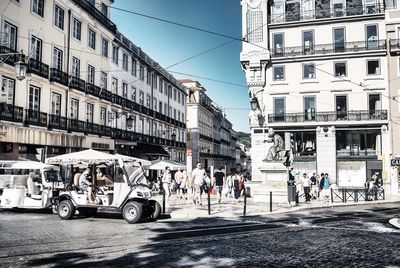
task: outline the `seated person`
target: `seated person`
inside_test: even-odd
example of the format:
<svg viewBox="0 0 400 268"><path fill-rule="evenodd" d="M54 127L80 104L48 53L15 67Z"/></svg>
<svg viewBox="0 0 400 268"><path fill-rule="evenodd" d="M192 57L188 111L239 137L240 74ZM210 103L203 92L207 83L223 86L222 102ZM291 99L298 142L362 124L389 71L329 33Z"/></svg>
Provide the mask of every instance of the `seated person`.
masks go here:
<svg viewBox="0 0 400 268"><path fill-rule="evenodd" d="M95 203L95 199L93 193L93 184L88 180L88 176L90 172L90 168L86 168L84 172L81 175L79 181L79 187L84 191L88 193L88 197L89 203Z"/></svg>
<svg viewBox="0 0 400 268"><path fill-rule="evenodd" d="M42 189L42 185L40 179L35 173L36 172L31 172L27 180L27 184L28 192L29 196L34 196L41 195Z"/></svg>

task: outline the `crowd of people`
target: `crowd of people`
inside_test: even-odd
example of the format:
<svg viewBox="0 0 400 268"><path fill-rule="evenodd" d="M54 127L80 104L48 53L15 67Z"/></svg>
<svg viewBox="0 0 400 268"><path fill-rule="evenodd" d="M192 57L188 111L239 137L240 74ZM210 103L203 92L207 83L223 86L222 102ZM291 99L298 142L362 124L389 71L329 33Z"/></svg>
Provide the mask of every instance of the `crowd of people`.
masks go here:
<svg viewBox="0 0 400 268"><path fill-rule="evenodd" d="M184 169L177 170L173 176L169 167L166 167L164 171L160 175L155 185L154 189L164 189L167 205L171 195L172 191L176 191L176 199L184 199L188 200L190 197L195 206L202 206L203 196L209 193L216 194L218 202L219 204L223 198L232 198L236 204L240 202L239 198L244 194L244 185L245 177L239 172L232 170L230 174L226 176L221 167L217 167L213 174L211 176L210 172L203 167L201 162L197 162L195 170L194 168L189 176Z"/></svg>

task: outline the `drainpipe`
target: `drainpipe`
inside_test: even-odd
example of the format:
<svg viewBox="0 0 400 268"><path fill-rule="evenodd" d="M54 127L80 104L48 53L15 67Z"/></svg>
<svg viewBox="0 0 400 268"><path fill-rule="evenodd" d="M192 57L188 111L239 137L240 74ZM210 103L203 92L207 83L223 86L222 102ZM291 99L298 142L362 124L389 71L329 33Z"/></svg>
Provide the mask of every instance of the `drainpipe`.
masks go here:
<svg viewBox="0 0 400 268"><path fill-rule="evenodd" d="M67 57L66 61L67 65L66 71L68 79L69 81L69 69L70 53L70 49L71 23L71 10L68 10L68 21L67 40ZM69 92L69 84L68 82L68 87L66 91L66 96L65 111L66 125L68 131L69 122L68 118L69 118L68 114L68 110Z"/></svg>

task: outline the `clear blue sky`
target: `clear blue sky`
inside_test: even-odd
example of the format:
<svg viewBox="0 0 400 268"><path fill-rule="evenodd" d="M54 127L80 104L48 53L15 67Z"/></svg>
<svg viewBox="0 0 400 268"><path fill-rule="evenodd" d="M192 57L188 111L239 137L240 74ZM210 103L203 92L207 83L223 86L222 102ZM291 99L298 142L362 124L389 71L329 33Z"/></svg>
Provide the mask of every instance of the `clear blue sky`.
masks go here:
<svg viewBox="0 0 400 268"><path fill-rule="evenodd" d="M193 56L201 52L219 45L230 40L230 39L169 24L114 9L111 9L112 20L116 23L119 31L128 37L155 61L165 68L180 61ZM240 0L116 0L112 6L192 26L235 37L240 38L242 33ZM245 86L245 77L240 64L239 56L242 46L241 41L234 41L229 44L167 70L221 80ZM172 73L178 79L187 78L199 81L206 89L208 95L219 105L226 108L225 112L228 118L232 122L234 130L249 132L248 118L249 104L246 87L242 87L210 81L200 78L186 76Z"/></svg>

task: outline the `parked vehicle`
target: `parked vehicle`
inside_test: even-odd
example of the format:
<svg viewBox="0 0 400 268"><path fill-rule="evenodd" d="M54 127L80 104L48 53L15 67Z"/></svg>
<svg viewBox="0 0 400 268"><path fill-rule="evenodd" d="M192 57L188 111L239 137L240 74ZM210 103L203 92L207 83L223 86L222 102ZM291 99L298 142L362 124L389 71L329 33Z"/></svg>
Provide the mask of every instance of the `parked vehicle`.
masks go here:
<svg viewBox="0 0 400 268"><path fill-rule="evenodd" d="M142 220L149 219L157 219L161 212L161 205L155 200L151 199L152 195L141 165L136 162L124 162L122 157L106 154L101 156L102 153L95 157L96 151L91 150L92 160L86 160L81 158L78 153L73 153L76 161L70 156L66 156L66 165L71 165L78 164L81 166L85 164L91 168L93 185L91 185L95 199L94 203L90 203L88 192L84 191L80 188L81 173L75 173L73 183L60 192L58 199L58 214L61 219L68 220L74 217L76 210L83 215L90 216L96 214L99 208L104 208L120 210L125 220L129 223L136 223ZM99 183L98 176L98 167L105 169L110 170L113 172L101 176L107 178L107 183ZM62 165L64 157L58 156L58 163ZM82 155L87 155L87 152L82 151ZM45 160L51 162L51 158ZM104 157L103 161L101 157Z"/></svg>
<svg viewBox="0 0 400 268"><path fill-rule="evenodd" d="M0 161L0 208L19 208L36 209L51 208L55 211L57 211L56 200L58 196L59 190L65 188L59 173L59 168L55 166L32 161Z"/></svg>

